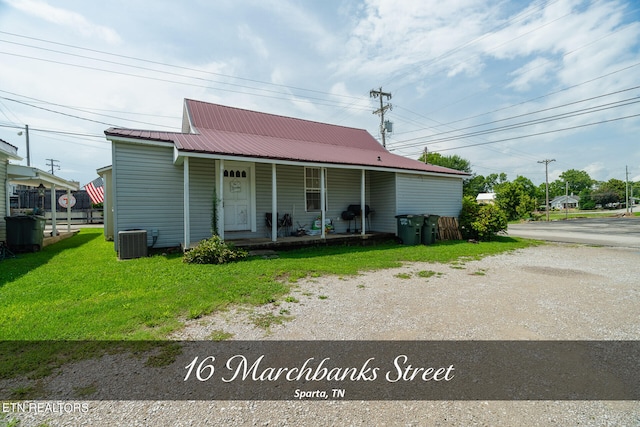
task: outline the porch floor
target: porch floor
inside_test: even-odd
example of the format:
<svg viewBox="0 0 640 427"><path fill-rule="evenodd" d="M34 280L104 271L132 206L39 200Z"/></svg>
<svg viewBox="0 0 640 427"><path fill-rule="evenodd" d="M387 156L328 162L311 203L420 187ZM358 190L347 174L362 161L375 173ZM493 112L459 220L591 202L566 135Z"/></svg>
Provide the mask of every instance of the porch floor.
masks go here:
<svg viewBox="0 0 640 427"><path fill-rule="evenodd" d="M236 247L248 250L271 249L280 249L284 250L310 246L344 245L368 245L396 239L396 237L393 233L371 232L364 234L330 233L323 239L319 236L296 236L278 237L275 243L268 237L261 238L239 239L230 238L225 240L234 244Z"/></svg>

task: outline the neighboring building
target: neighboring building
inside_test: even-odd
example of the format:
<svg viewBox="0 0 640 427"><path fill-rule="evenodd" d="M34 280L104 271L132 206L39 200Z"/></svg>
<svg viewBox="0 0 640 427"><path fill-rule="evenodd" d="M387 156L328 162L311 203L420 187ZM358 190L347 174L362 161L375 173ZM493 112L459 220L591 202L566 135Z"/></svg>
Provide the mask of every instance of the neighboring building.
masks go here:
<svg viewBox="0 0 640 427"><path fill-rule="evenodd" d="M322 224L331 219L336 232L346 232L351 226L341 215L349 205L368 205L372 211L367 221L360 221L359 234L369 230L396 233L398 214L425 213L458 217L462 203L462 182L466 173L409 159L389 152L364 130L251 111L185 99L182 133L110 128L104 132L112 144L112 166L98 171L105 179L107 200L111 194L110 211L105 212L105 221L113 225L113 235L132 229L146 229L149 244L157 247L188 246L211 235L214 197L218 207L217 234L226 239L269 237L275 242L278 238L275 221L268 225L266 215L275 211L279 219L289 213L294 227L313 224L319 217ZM325 228L321 227L320 238L324 238Z"/></svg>
<svg viewBox="0 0 640 427"><path fill-rule="evenodd" d="M56 207L58 202L56 190L66 190L67 196L71 197L71 191L78 191L78 183L72 181L68 181L49 173L33 167L13 164L9 164L9 159L21 161L22 160L17 154L17 148L0 139L0 180L2 184L0 191L0 205L5 213L0 220L0 241L6 240L6 222L5 217L11 215L10 197L12 185L21 186L32 187L41 189L44 195L47 189L50 201L49 207L53 206ZM57 222L57 209L51 209L51 219L52 235L57 235L56 220ZM70 207L67 211L67 226L69 229L70 217Z"/></svg>
<svg viewBox="0 0 640 427"><path fill-rule="evenodd" d="M12 193L8 173L9 160L22 160L17 153L18 148L0 139L0 213L2 214L0 218L0 241L6 241L6 224L5 217L10 215L10 197Z"/></svg>
<svg viewBox="0 0 640 427"><path fill-rule="evenodd" d="M477 197L476 198L477 203L482 204L494 204L495 202L496 194L494 193L479 193Z"/></svg>
<svg viewBox="0 0 640 427"><path fill-rule="evenodd" d="M550 205L551 209L563 210L564 209L571 209L578 208L579 204L580 197L573 195L566 196L566 195L556 197L550 201Z"/></svg>

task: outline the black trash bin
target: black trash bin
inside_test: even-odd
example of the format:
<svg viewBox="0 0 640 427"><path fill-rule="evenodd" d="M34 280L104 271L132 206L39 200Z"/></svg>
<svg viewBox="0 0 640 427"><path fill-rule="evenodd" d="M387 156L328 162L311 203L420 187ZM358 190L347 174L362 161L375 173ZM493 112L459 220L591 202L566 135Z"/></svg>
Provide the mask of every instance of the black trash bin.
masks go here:
<svg viewBox="0 0 640 427"><path fill-rule="evenodd" d="M35 252L41 250L43 243L45 223L45 217L33 215L17 215L5 217L7 228L7 245L12 251L17 252L31 251Z"/></svg>
<svg viewBox="0 0 640 427"><path fill-rule="evenodd" d="M398 236L404 245L416 245L420 244L421 238L421 232L425 218L421 215L405 214L407 215L396 215L397 221Z"/></svg>
<svg viewBox="0 0 640 427"><path fill-rule="evenodd" d="M426 245L435 244L438 232L438 221L439 217L438 215L424 214L423 216L424 220L424 224L422 229L421 238L421 243Z"/></svg>

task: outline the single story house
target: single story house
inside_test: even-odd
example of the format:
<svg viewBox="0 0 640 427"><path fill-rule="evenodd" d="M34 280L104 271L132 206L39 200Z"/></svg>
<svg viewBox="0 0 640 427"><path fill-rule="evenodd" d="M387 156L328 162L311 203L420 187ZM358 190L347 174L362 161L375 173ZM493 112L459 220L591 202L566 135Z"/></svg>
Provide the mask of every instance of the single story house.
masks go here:
<svg viewBox="0 0 640 427"><path fill-rule="evenodd" d="M463 179L469 175L463 172L420 162L389 152L364 130L263 113L187 99L184 103L182 132L172 132L111 128L105 131L106 138L112 142L112 166L97 171L105 178L105 194L112 197L104 220L113 227L113 235L132 229L147 229L148 245L156 247L190 246L212 235L214 217L218 234L224 239L270 238L275 242L282 234L279 225L286 214L293 228L332 223L333 232L340 233L356 230L363 235L369 230L396 233L398 214L425 213L457 217L461 211ZM365 206L366 221L356 217L356 224L342 215L350 205ZM327 228L318 226L318 238L326 238Z"/></svg>
<svg viewBox="0 0 640 427"><path fill-rule="evenodd" d="M476 198L477 203L482 204L494 204L495 202L496 197L496 193L479 193Z"/></svg>
<svg viewBox="0 0 640 427"><path fill-rule="evenodd" d="M564 209L571 209L578 208L579 204L580 197L573 195L566 196L566 195L556 197L550 201L550 205L551 209L563 210Z"/></svg>

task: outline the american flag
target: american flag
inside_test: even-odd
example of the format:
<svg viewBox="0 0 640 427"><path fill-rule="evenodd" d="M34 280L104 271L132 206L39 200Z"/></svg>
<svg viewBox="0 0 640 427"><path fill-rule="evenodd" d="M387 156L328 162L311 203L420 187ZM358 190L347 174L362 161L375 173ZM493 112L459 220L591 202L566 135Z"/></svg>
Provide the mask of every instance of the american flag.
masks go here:
<svg viewBox="0 0 640 427"><path fill-rule="evenodd" d="M104 199L104 191L103 180L100 176L98 178L89 183L84 186L84 188L87 192L93 204L103 203Z"/></svg>

